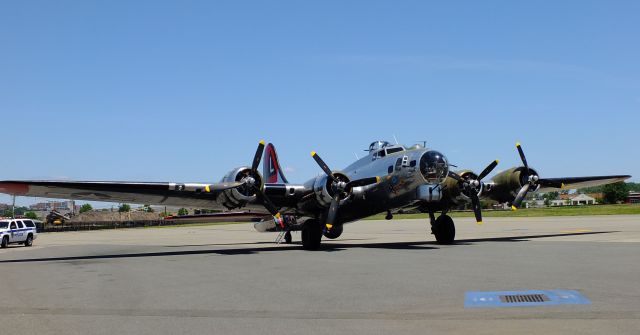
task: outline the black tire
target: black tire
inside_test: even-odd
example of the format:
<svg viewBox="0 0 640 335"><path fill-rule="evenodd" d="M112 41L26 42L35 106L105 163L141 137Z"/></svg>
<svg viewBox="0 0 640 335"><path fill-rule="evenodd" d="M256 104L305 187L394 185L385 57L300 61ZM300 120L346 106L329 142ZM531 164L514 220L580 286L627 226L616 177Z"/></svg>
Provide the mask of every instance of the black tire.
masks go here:
<svg viewBox="0 0 640 335"><path fill-rule="evenodd" d="M322 228L318 220L311 219L306 221L303 225L301 233L303 249L308 250L315 250L319 249L321 243L322 233Z"/></svg>
<svg viewBox="0 0 640 335"><path fill-rule="evenodd" d="M285 233L284 240L285 238L285 243L287 244L291 244L292 242L292 235L290 231L288 231Z"/></svg>
<svg viewBox="0 0 640 335"><path fill-rule="evenodd" d="M435 225L432 227L432 231L436 238L436 241L440 244L452 244L455 239L455 226L452 218L447 215L440 215L436 220Z"/></svg>
<svg viewBox="0 0 640 335"><path fill-rule="evenodd" d="M341 224L337 225L334 225L331 230L323 232L323 236L329 239L335 239L339 237L340 237L343 232L343 225Z"/></svg>
<svg viewBox="0 0 640 335"><path fill-rule="evenodd" d="M5 237L4 236L0 245L1 248L7 248L7 247L9 243L9 238L10 237L6 236Z"/></svg>
<svg viewBox="0 0 640 335"><path fill-rule="evenodd" d="M30 233L27 237L27 238L24 243L24 246L27 247L31 247L33 244L33 235L31 234Z"/></svg>

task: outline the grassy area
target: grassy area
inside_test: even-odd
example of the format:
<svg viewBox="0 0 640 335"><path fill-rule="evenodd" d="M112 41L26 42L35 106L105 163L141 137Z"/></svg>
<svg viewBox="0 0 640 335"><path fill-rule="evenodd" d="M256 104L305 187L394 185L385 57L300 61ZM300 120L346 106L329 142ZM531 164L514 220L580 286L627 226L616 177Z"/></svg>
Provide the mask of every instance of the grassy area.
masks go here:
<svg viewBox="0 0 640 335"><path fill-rule="evenodd" d="M640 204L622 204L620 205L606 205L584 206L576 206L556 207L540 208L520 209L516 211L502 210L483 210L483 217L532 217L555 216L577 216L600 215L612 215L635 214L640 214ZM429 215L420 213L421 214L400 214L394 215L394 219L404 219L427 218ZM475 215L470 211L456 211L449 214L453 217L472 217ZM385 214L380 214L367 218L377 220L384 219Z"/></svg>

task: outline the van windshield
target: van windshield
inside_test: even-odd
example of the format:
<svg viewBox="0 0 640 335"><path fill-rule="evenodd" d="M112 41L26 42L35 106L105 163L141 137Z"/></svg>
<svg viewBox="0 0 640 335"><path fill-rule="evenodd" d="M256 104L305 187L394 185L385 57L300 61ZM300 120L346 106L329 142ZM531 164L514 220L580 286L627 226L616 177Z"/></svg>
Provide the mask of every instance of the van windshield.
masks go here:
<svg viewBox="0 0 640 335"><path fill-rule="evenodd" d="M8 226L8 222L0 222L0 229L6 229Z"/></svg>

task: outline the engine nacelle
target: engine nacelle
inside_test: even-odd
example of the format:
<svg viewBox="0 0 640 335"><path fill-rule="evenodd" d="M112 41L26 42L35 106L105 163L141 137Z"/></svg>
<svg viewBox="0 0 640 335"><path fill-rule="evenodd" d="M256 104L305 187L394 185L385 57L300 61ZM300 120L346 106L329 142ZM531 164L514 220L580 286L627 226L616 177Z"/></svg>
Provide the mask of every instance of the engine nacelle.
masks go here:
<svg viewBox="0 0 640 335"><path fill-rule="evenodd" d="M315 196L316 200L320 206L328 208L330 205L334 195L334 191L332 188L332 181L326 175L322 175L317 177L314 182L313 189ZM338 172L334 172L333 174L335 178L342 182L348 183L350 181L348 177L343 174ZM343 194L340 199L341 199L340 204L342 205L352 194Z"/></svg>
<svg viewBox="0 0 640 335"><path fill-rule="evenodd" d="M223 191L217 199L217 202L229 209L234 209L242 207L256 199L255 191L248 185L244 185L239 187ZM222 178L222 182L237 182L247 180L247 178L253 178L254 182L258 187L262 186L262 176L258 173L252 173L250 168L245 166L233 169Z"/></svg>
<svg viewBox="0 0 640 335"><path fill-rule="evenodd" d="M486 193L491 198L501 203L510 202L514 200L518 192L528 181L525 175L522 172L526 169L522 166L520 167L516 167L500 172L491 179L491 183L486 185ZM529 168L531 175L537 175L537 172L533 169ZM536 191L532 189L531 191Z"/></svg>
<svg viewBox="0 0 640 335"><path fill-rule="evenodd" d="M443 188L444 198L452 199L455 204L469 202L469 197L465 194L461 188L460 183L456 180L450 177L445 180L443 184ZM477 174L470 170L465 170L461 171L456 171L457 174L464 179L468 180L477 179Z"/></svg>

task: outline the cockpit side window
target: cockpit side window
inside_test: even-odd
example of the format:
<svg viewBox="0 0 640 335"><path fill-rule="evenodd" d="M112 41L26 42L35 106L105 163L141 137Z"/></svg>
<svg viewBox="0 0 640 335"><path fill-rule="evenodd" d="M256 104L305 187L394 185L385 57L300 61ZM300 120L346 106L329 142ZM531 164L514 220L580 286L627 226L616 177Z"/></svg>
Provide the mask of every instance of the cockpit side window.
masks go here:
<svg viewBox="0 0 640 335"><path fill-rule="evenodd" d="M389 154L395 153L398 152L403 151L405 150L401 147L392 147L394 148L390 148L386 149L386 153Z"/></svg>

